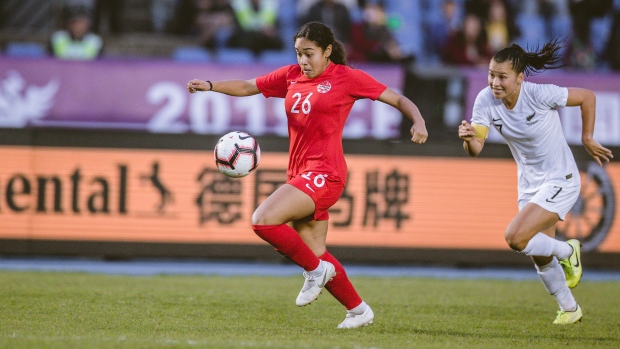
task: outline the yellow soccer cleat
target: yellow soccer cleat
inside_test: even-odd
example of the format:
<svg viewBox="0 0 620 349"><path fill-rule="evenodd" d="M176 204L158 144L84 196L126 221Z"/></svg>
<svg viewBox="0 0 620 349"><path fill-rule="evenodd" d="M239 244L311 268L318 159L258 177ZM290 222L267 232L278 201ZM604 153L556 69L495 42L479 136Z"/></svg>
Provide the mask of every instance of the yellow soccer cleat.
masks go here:
<svg viewBox="0 0 620 349"><path fill-rule="evenodd" d="M560 262L565 274L566 278L566 283L569 288L575 288L579 283L582 275L581 252L581 245L579 241L575 239L571 239L566 242L573 248L573 251L569 258Z"/></svg>
<svg viewBox="0 0 620 349"><path fill-rule="evenodd" d="M573 324L582 320L582 311L579 305L578 305L576 310L572 312L558 311L557 316L553 323L554 324L564 325Z"/></svg>

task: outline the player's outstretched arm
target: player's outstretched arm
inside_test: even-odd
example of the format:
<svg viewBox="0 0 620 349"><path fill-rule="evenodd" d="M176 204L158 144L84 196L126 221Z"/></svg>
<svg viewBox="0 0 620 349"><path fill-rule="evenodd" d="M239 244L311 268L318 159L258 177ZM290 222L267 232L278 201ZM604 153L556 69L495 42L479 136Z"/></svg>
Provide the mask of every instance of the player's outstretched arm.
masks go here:
<svg viewBox="0 0 620 349"><path fill-rule="evenodd" d="M582 124L582 142L587 151L596 161L602 167L602 160L609 162L613 155L610 150L600 145L593 137L595 120L596 98L594 94L591 90L579 88L568 88L568 93L567 106L580 106L581 110Z"/></svg>
<svg viewBox="0 0 620 349"><path fill-rule="evenodd" d="M249 80L237 80L215 81L215 82L193 79L188 82L187 88L190 93L194 93L200 91L210 91L217 92L233 96L251 96L260 93L255 79Z"/></svg>
<svg viewBox="0 0 620 349"><path fill-rule="evenodd" d="M426 129L424 120L416 105L406 97L389 88L388 88L379 96L378 100L392 106L400 111L404 115L410 119L413 123L410 132L412 136L411 141L420 144L425 143L428 137L428 133Z"/></svg>
<svg viewBox="0 0 620 349"><path fill-rule="evenodd" d="M484 146L485 141L484 137L480 138L476 137L476 131L475 127L468 123L467 121L463 120L459 126L458 133L460 138L464 141L463 146L468 155L474 157L480 154ZM484 127L483 125L479 127Z"/></svg>

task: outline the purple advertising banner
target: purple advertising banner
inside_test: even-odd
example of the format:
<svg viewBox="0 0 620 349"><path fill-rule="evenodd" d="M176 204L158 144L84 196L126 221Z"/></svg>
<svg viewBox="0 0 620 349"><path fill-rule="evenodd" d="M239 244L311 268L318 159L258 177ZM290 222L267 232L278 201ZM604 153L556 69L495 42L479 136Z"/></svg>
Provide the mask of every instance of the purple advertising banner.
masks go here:
<svg viewBox="0 0 620 349"><path fill-rule="evenodd" d="M527 81L546 84L552 84L564 87L577 87L591 89L596 94L596 118L594 138L602 144L609 146L620 146L620 74L608 73L570 73L558 71L549 71L530 77L526 77ZM487 69L480 70L464 70L464 75L467 80L467 91L465 96L466 120L471 120L472 110L475 99L479 92L487 86ZM569 144L581 145L581 113L578 107L559 108L560 117L564 133ZM503 137L492 127L489 136L489 141L496 142L503 142Z"/></svg>
<svg viewBox="0 0 620 349"><path fill-rule="evenodd" d="M191 64L168 61L98 61L84 62L47 59L16 59L0 58L0 127L9 128L40 127L56 127L140 130L158 133L178 133L221 134L234 130L243 130L256 135L272 134L286 136L288 131L283 99L277 98L265 98L261 95L239 98L216 93L188 93L185 87L188 81L195 78L207 80L251 79L275 70L278 66L262 65ZM353 107L344 132L345 138L360 138L367 137L381 139L397 137L402 116L397 110L383 103L366 100L358 100ZM372 66L361 65L357 66L396 91L402 89L404 72L399 66Z"/></svg>

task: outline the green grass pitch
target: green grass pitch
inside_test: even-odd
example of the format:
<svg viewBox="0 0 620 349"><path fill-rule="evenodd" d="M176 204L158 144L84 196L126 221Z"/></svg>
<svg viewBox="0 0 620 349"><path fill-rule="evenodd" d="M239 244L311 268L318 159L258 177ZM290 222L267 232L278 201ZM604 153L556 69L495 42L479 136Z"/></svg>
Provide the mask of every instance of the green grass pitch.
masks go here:
<svg viewBox="0 0 620 349"><path fill-rule="evenodd" d="M340 348L605 348L620 348L620 282L583 282L573 291L584 312L583 322L570 326L552 325L557 306L539 281L473 280L450 280L446 279L353 277L352 281L364 299L372 306L375 313L375 324L365 328L348 330L335 329L345 316L345 309L325 291L312 305L300 308L295 305L295 299L303 282L303 277L231 277L195 275L124 276L78 273L0 271L0 348Z"/></svg>

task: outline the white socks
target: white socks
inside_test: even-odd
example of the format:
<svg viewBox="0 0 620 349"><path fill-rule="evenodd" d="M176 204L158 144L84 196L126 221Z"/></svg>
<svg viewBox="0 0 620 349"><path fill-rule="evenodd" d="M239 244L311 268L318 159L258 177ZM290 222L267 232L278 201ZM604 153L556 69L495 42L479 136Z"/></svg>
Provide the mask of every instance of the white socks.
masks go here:
<svg viewBox="0 0 620 349"><path fill-rule="evenodd" d="M560 260L564 260L571 256L572 248L568 243L556 240L543 233L539 232L533 237L529 241L526 247L520 252L530 256L546 256L544 257L554 256Z"/></svg>
<svg viewBox="0 0 620 349"><path fill-rule="evenodd" d="M348 310L349 315L350 314L359 315L363 314L366 310L368 306L363 300L359 305L352 309Z"/></svg>
<svg viewBox="0 0 620 349"><path fill-rule="evenodd" d="M577 308L577 304L570 290L566 284L566 280L564 272L557 259L555 257L550 263L544 266L540 267L536 265L538 275L546 289L556 300L559 306L562 311L575 311Z"/></svg>
<svg viewBox="0 0 620 349"><path fill-rule="evenodd" d="M319 265L316 269L307 272L308 274L314 277L317 277L321 275L324 271L324 264L322 260L321 259Z"/></svg>

